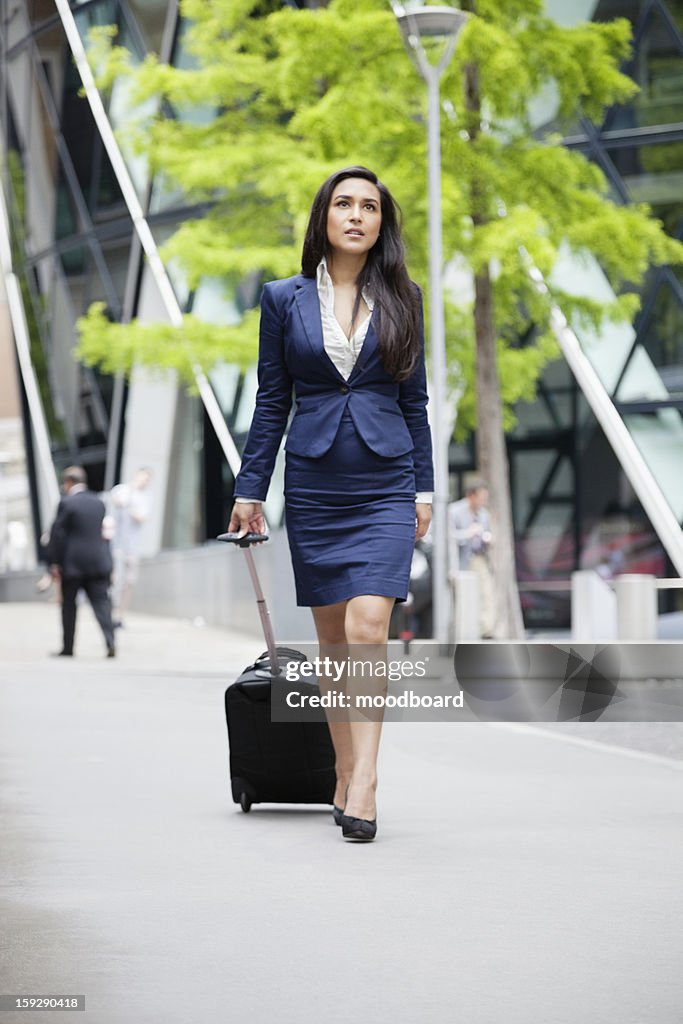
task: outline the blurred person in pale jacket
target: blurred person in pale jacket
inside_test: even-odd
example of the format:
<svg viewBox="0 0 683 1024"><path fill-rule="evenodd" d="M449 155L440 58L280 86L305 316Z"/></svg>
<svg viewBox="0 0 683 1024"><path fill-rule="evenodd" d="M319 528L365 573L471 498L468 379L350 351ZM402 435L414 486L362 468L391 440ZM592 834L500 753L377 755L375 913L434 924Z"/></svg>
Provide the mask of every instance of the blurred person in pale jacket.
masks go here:
<svg viewBox="0 0 683 1024"><path fill-rule="evenodd" d="M495 627L495 592L489 552L493 537L488 509L488 489L484 480L478 479L471 482L466 488L465 497L449 505L448 513L449 547L451 561L450 570L451 579L455 578L458 571L470 571L476 574L479 586L480 616L480 631L483 638L493 638Z"/></svg>

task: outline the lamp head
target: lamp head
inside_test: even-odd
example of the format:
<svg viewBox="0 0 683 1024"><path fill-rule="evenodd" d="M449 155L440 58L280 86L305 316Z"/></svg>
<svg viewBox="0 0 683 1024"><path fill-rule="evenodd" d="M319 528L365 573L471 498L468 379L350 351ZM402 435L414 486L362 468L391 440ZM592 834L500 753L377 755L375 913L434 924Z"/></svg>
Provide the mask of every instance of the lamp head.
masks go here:
<svg viewBox="0 0 683 1024"><path fill-rule="evenodd" d="M404 37L408 34L413 34L416 30L420 37L447 36L457 36L467 20L467 13L450 6L429 6L409 4L407 8L402 4L394 4L394 12Z"/></svg>
<svg viewBox="0 0 683 1024"><path fill-rule="evenodd" d="M468 18L468 14L457 8L449 6L428 6L410 3L406 6L396 0L392 0L392 7L408 52L425 78L430 74L424 43L433 40L442 40L444 44L441 58L436 64L436 72L439 76L447 65L453 53L458 36Z"/></svg>

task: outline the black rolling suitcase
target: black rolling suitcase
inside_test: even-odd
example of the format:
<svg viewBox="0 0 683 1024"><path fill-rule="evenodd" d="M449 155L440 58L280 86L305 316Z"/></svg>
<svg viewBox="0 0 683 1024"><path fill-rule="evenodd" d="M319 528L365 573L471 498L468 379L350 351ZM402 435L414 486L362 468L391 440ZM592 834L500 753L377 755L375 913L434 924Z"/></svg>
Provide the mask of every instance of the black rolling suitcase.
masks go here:
<svg viewBox="0 0 683 1024"><path fill-rule="evenodd" d="M234 543L243 548L254 588L266 642L267 650L228 687L225 693L225 706L229 743L230 774L233 800L247 813L253 804L263 802L332 804L335 785L335 757L328 727L323 715L317 721L287 722L271 722L271 703L272 687L282 680L282 671L286 663L299 662L307 660L301 652L282 647L276 648L269 614L249 545L267 540L267 535L249 534L241 538L234 534L223 534L218 539ZM307 677L296 684L299 688L309 686L317 692L317 684Z"/></svg>

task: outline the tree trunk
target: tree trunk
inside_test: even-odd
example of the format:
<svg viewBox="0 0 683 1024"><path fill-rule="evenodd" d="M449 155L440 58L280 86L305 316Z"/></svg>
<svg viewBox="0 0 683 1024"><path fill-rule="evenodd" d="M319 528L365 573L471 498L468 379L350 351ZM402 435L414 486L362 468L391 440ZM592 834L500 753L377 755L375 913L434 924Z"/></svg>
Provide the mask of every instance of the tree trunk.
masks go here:
<svg viewBox="0 0 683 1024"><path fill-rule="evenodd" d="M489 508L492 522L493 542L490 550L492 562L497 608L495 636L500 638L523 639L525 635L517 585L509 471L502 417L502 407L497 362L493 293L490 271L488 266L475 275L475 295L474 310L477 414L476 447L478 469L489 487ZM478 68L474 62L465 68L465 92L469 138L473 144L481 131L481 102ZM489 217L485 191L475 180L471 187L471 211L475 229L488 222Z"/></svg>
<svg viewBox="0 0 683 1024"><path fill-rule="evenodd" d="M522 640L525 636L516 579L514 539L507 453L502 420L502 407L496 356L496 334L494 325L492 284L488 268L475 277L475 297L474 312L476 347L476 381L477 415L476 447L478 468L489 488L489 503L494 541L490 550L496 594L496 637Z"/></svg>

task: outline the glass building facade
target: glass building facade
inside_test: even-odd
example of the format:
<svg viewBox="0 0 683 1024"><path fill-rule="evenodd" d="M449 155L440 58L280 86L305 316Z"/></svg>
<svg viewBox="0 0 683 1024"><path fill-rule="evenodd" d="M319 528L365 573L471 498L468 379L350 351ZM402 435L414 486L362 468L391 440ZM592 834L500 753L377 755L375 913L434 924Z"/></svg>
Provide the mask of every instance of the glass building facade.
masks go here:
<svg viewBox="0 0 683 1024"><path fill-rule="evenodd" d="M200 398L187 395L173 376L136 371L127 384L77 364L72 357L77 320L96 299L104 302L111 319L168 320L168 309L134 231L130 200L124 195L71 55L62 15L53 0L3 3L0 27L0 148L16 275L19 279L30 348L54 470L75 462L86 466L94 489L109 487L140 465L151 465L155 476L155 520L148 536L149 552L199 543L223 530L234 478ZM568 579L575 568L598 568L605 576L626 570L669 573L665 552L568 366L560 359L546 369L535 403L521 406L509 446L518 567L528 627L567 625L569 614ZM581 151L602 168L617 202L648 202L671 235L680 238L683 227L683 0L548 0L548 13L561 23L626 16L634 27L634 51L626 70L641 88L632 102L609 110L603 123L557 124L567 146ZM633 327L615 327L596 347L588 336L579 339L679 521L683 521L683 475L676 471L683 443L683 275L679 267L652 268L642 287L642 309ZM83 40L93 26L116 24L118 40L138 62L150 51L180 66L188 61L177 4L171 0L86 0L69 6ZM122 156L155 244L161 245L184 218L199 215L160 174L151 179L144 159L124 150ZM238 448L245 439L253 407L255 372L243 374L227 364L211 374L210 387ZM220 322L239 316L239 303L226 298L219 281L206 280L193 292L172 268L165 269L179 308ZM25 430L37 534L48 516L44 475L36 455L31 426ZM127 85L120 80L104 99L108 123L115 132L131 114ZM473 464L473 445L453 446L451 456L453 492L457 497ZM599 267L582 269L566 264L563 282L574 277L577 288L609 289ZM281 521L283 500L275 479L266 511L271 524ZM545 111L545 124L553 122L553 110ZM31 419L24 392L24 414Z"/></svg>
<svg viewBox="0 0 683 1024"><path fill-rule="evenodd" d="M575 569L595 569L607 578L623 572L676 575L659 540L577 382L562 359L546 368L535 403L518 405L518 424L508 439L518 575L527 627L569 626L570 615L569 577ZM575 0L547 0L546 10L560 24L570 25L585 19L604 21L626 16L633 26L633 53L623 70L636 80L641 90L630 103L611 108L600 126L585 120L569 124L555 120L552 109L543 110L538 128L560 130L566 146L580 151L603 170L614 202L647 202L670 235L681 240L683 228L683 3L678 0ZM641 309L633 325L607 325L599 339L577 330L582 346L679 522L683 521L683 478L678 470L683 448L683 275L680 266L652 267L642 284ZM599 265L579 267L566 258L557 269L565 289L609 300L613 293ZM453 449L454 490L458 491L474 465L473 446ZM662 610L673 608L675 591L667 593Z"/></svg>

